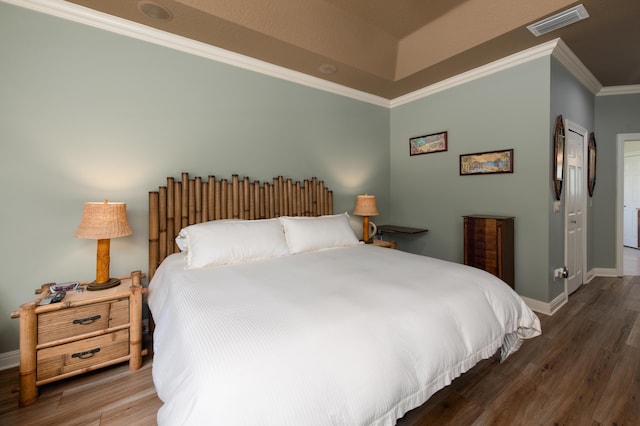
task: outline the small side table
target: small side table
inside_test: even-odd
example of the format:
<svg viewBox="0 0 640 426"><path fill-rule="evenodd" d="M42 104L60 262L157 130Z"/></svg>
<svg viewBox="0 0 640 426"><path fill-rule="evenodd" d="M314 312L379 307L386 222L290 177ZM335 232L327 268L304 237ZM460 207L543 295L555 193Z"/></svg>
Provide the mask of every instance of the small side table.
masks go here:
<svg viewBox="0 0 640 426"><path fill-rule="evenodd" d="M134 271L130 276L122 277L119 286L97 291L69 291L61 302L39 306L38 302L50 293L50 284L43 285L35 301L23 304L10 317L20 319L20 406L32 405L36 400L39 386L121 362L128 362L130 370L136 370L142 366L142 356L147 354L142 348L142 296L146 290L141 285L142 272Z"/></svg>
<svg viewBox="0 0 640 426"><path fill-rule="evenodd" d="M380 232L407 234L410 235L418 234L428 232L428 229L408 227L393 225L381 225L377 227Z"/></svg>
<svg viewBox="0 0 640 426"><path fill-rule="evenodd" d="M381 225L377 227L377 228L380 233L387 233L398 234L413 235L428 232L428 229L406 227L402 226L392 225ZM390 248L394 249L398 246L396 241L390 241L380 240L374 239L374 244L378 246Z"/></svg>

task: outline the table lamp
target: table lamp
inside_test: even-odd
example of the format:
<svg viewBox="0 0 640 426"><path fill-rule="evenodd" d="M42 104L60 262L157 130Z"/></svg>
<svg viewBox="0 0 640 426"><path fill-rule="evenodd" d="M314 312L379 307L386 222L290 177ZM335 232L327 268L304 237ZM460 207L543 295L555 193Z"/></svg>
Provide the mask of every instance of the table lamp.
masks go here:
<svg viewBox="0 0 640 426"><path fill-rule="evenodd" d="M110 203L106 200L103 202L88 202L84 204L83 213L80 224L73 237L92 239L97 239L97 253L96 280L87 286L87 290L101 290L117 286L120 282L120 280L109 277L110 259L110 239L118 237L127 236L132 234L132 230L128 223L126 215L126 203Z"/></svg>
<svg viewBox="0 0 640 426"><path fill-rule="evenodd" d="M372 195L368 195L358 195L356 201L356 205L353 214L363 217L363 240L366 244L370 242L369 230L370 224L369 220L369 216L375 216L379 215L376 205L376 197ZM374 227L375 230L375 225L371 223Z"/></svg>

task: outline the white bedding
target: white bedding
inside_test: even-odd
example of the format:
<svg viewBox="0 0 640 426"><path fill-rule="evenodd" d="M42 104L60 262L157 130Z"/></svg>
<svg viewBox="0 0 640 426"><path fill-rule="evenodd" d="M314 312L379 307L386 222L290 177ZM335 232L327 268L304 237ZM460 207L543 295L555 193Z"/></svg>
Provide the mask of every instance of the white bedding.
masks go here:
<svg viewBox="0 0 640 426"><path fill-rule="evenodd" d="M540 335L540 320L506 284L484 271L453 263L369 245L359 245L211 268L185 270L184 254L173 254L162 263L150 284L149 303L155 322L153 379L160 399L165 403L158 412L159 425L350 425L393 425L405 412L424 403L429 397L479 361L493 355L504 343L503 357L518 348L522 339Z"/></svg>

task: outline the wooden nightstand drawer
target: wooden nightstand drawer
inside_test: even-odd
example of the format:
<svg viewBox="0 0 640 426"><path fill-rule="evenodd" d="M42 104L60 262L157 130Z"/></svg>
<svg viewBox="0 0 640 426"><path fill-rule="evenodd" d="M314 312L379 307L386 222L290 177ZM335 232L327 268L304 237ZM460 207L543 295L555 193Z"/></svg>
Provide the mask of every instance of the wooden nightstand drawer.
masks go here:
<svg viewBox="0 0 640 426"><path fill-rule="evenodd" d="M37 381L41 381L98 364L103 362L129 355L129 329L124 329L115 332L87 339L39 350L37 354Z"/></svg>
<svg viewBox="0 0 640 426"><path fill-rule="evenodd" d="M129 320L129 298L115 301L99 303L67 309L44 313L38 316L38 344L41 345L50 342L70 338L97 331L128 324Z"/></svg>

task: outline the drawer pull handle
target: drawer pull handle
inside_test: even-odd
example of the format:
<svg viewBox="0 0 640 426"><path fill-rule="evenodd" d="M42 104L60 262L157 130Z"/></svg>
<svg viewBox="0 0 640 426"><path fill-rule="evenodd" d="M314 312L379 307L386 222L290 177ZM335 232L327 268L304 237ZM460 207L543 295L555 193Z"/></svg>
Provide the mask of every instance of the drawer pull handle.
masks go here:
<svg viewBox="0 0 640 426"><path fill-rule="evenodd" d="M96 316L86 317L88 318L77 319L73 320L73 324L87 325L92 323L101 318L101 315L94 315Z"/></svg>
<svg viewBox="0 0 640 426"><path fill-rule="evenodd" d="M100 348L97 348L89 350L72 354L72 358L86 359L90 358L100 351Z"/></svg>

